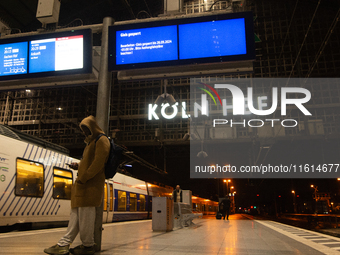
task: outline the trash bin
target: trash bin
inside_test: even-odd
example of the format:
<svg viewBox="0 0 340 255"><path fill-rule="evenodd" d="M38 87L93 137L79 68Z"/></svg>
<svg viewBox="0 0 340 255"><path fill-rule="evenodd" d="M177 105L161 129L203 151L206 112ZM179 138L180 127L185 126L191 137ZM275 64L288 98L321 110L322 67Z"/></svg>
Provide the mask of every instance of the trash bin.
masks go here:
<svg viewBox="0 0 340 255"><path fill-rule="evenodd" d="M173 201L170 199L166 197L153 197L152 200L152 227L153 231L172 231L173 229L173 216L174 210Z"/></svg>

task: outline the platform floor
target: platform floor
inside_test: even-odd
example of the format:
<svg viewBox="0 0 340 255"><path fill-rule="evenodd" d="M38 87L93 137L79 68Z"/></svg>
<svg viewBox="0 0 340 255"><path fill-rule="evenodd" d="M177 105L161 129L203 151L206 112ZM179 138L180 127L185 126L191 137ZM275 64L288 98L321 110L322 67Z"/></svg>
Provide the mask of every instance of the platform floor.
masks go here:
<svg viewBox="0 0 340 255"><path fill-rule="evenodd" d="M323 254L340 254L340 238L334 237L274 222L253 220L241 215L231 215L230 220L226 221L213 219L196 219L193 226L168 232L152 232L152 220L108 224L104 225L102 245L102 251L95 254L104 255L123 254L127 255L134 254L167 255L202 254L236 254L240 255L253 254L263 255L286 254L306 254L310 255ZM65 232L66 228L6 233L0 234L0 254L9 255L42 255L44 248L54 245ZM80 244L80 240L76 239L73 246Z"/></svg>

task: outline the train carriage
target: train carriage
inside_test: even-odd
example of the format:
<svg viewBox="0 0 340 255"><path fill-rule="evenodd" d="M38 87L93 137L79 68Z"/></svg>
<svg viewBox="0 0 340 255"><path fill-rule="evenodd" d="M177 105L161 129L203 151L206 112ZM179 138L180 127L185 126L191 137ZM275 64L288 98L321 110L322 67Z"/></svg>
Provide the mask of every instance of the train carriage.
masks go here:
<svg viewBox="0 0 340 255"><path fill-rule="evenodd" d="M71 186L76 176L75 172L67 167L66 163L70 163L77 160L66 155L68 151L64 148L47 142L40 139L34 139L29 136L13 130L7 127L1 126L0 131L0 173L1 177L0 190L0 224L1 226L27 222L36 222L67 221L69 216Z"/></svg>
<svg viewBox="0 0 340 255"><path fill-rule="evenodd" d="M69 151L65 148L21 132L6 126L0 125L0 226L9 226L20 223L58 223L62 222L66 223L69 219L70 210L71 188L77 176L77 171L70 169L67 164L73 162L79 162L79 160L68 156ZM172 188L149 183L117 172L113 178L105 181L104 188L103 222L146 219L152 217L152 197L165 196L170 197L172 193ZM208 203L201 199L200 204Z"/></svg>

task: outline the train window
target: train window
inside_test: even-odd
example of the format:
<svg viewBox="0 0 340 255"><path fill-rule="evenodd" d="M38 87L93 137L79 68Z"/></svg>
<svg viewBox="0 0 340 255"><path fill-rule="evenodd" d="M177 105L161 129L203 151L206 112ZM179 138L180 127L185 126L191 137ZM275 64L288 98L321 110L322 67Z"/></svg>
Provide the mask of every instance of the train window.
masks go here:
<svg viewBox="0 0 340 255"><path fill-rule="evenodd" d="M16 180L15 195L20 196L38 197L42 197L44 192L44 167L41 163L23 159L17 158L16 165Z"/></svg>
<svg viewBox="0 0 340 255"><path fill-rule="evenodd" d="M56 199L63 199L70 200L71 198L71 192L73 181L73 175L72 171L71 171L56 167L54 167L53 170L53 183L54 181L53 188L53 198Z"/></svg>
<svg viewBox="0 0 340 255"><path fill-rule="evenodd" d="M108 185L110 186L110 211L113 211L113 185L112 184Z"/></svg>
<svg viewBox="0 0 340 255"><path fill-rule="evenodd" d="M104 186L104 203L103 210L106 211L107 211L107 201L108 197L107 190L107 183L105 183Z"/></svg>
<svg viewBox="0 0 340 255"><path fill-rule="evenodd" d="M145 211L145 196L143 195L139 195L140 200L139 207L139 211Z"/></svg>
<svg viewBox="0 0 340 255"><path fill-rule="evenodd" d="M137 211L137 194L131 193L130 194L130 211Z"/></svg>
<svg viewBox="0 0 340 255"><path fill-rule="evenodd" d="M198 211L202 211L201 206L201 204L196 204L196 208Z"/></svg>
<svg viewBox="0 0 340 255"><path fill-rule="evenodd" d="M118 191L118 211L126 211L126 192L120 191Z"/></svg>

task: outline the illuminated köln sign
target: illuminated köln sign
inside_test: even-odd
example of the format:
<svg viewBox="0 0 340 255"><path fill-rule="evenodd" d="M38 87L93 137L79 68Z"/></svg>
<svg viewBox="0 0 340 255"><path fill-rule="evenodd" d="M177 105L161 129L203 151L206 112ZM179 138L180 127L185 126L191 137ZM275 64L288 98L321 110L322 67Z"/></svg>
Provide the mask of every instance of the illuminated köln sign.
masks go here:
<svg viewBox="0 0 340 255"><path fill-rule="evenodd" d="M168 119L172 119L178 116L179 111L178 107L179 105L177 101L176 103L171 106L170 105L169 103L163 104L160 106L161 110L160 113L163 118ZM158 105L156 104L149 104L148 107L148 118L149 120L156 119L154 120L159 120L159 116L156 112ZM186 113L186 102L182 102L181 107L182 105L181 115L184 120L189 117L191 116ZM172 113L168 114L166 111L168 107L170 107L172 108Z"/></svg>
<svg viewBox="0 0 340 255"><path fill-rule="evenodd" d="M240 115L248 115L253 114L259 116L266 116L274 113L278 106L278 87L272 87L272 105L268 110L268 103L267 105L268 97L266 96L259 96L253 101L253 87L247 87L247 97L245 97L241 89L234 85L228 84L215 84L215 88L222 89L227 89L231 92L233 99L232 104L228 104L226 99L220 99L219 95L216 93L221 104L222 116L228 116L228 110L232 111L233 116ZM303 104L307 103L311 99L311 95L310 91L304 88L294 87L283 87L281 90L281 116L287 116L287 105L294 105L305 115L312 115ZM186 112L186 102L181 102L181 115L179 108L179 102L171 106L167 103L160 106L160 112L157 104L149 104L148 109L148 120L159 120L160 116L166 119L172 119L179 115L184 119L185 119L191 116ZM245 127L247 123L251 127L262 127L265 122L270 122L273 128L274 123L280 121L282 126L287 127L293 127L297 125L297 121L293 119L287 119L283 120L275 119L267 119L263 120L259 119L244 120L241 122L236 122L232 120L220 119L213 119L213 128L217 125L225 125L229 123L231 125L241 124ZM207 98L207 94L201 94L201 103L195 102L193 104L193 117L198 118L200 112L202 116L209 116L209 102ZM294 98L288 98L288 95L293 93L302 95L302 97ZM254 101L257 101L257 110L254 105ZM290 126L288 122L294 123ZM170 106L172 110L167 110ZM211 94L209 95L213 98Z"/></svg>

